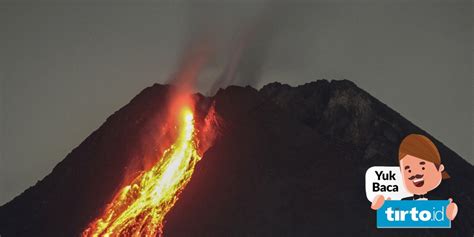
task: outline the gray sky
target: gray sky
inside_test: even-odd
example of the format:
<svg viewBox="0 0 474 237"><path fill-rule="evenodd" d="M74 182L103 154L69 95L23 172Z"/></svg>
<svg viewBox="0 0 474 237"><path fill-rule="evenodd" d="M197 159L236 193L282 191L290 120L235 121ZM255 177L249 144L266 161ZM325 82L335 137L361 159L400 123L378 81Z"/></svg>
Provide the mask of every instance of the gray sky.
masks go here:
<svg viewBox="0 0 474 237"><path fill-rule="evenodd" d="M100 4L84 3L63 3L31 4L23 0L22 4L0 4L0 204L5 203L42 178L75 147L104 122L107 117L124 105L144 88L156 82L166 82L176 66L185 47L193 37L204 31L212 34L219 55L200 79L198 89L206 93L213 80L223 69L237 33L249 26L261 15L271 20L258 29L251 52L246 60L257 60L251 57L259 56L258 80L252 82L257 88L274 81L296 85L322 78L351 80L419 126L429 132L473 164L473 148L472 5L472 1L458 1L449 4L441 1L376 1L340 1L275 5L269 11L262 2L227 1L220 4L157 3L119 4L103 0ZM274 26L270 33L265 30Z"/></svg>

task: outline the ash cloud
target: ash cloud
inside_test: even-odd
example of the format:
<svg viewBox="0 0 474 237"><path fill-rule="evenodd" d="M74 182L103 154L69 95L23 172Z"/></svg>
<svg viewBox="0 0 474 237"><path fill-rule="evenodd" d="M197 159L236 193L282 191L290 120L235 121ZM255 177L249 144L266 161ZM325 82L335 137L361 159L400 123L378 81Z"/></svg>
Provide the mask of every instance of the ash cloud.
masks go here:
<svg viewBox="0 0 474 237"><path fill-rule="evenodd" d="M204 78L208 95L214 95L218 89L231 85L250 86L257 87L267 58L267 54L271 47L276 34L286 28L285 24L290 16L288 8L283 4L271 1L256 3L246 3L199 4L190 2L187 4L188 40L181 55L188 55L204 44L210 47L212 58L207 68L212 74ZM182 61L187 60L183 57Z"/></svg>

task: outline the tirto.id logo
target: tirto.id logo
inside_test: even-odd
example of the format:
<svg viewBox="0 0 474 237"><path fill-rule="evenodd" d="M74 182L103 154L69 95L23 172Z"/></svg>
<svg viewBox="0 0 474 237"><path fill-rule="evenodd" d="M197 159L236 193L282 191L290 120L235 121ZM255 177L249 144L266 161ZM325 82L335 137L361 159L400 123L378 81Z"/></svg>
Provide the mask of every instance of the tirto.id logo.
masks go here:
<svg viewBox="0 0 474 237"><path fill-rule="evenodd" d="M395 201L387 200L384 204L377 212L377 227L380 228L451 228L451 221L446 217L446 208L449 203L449 200L423 201Z"/></svg>

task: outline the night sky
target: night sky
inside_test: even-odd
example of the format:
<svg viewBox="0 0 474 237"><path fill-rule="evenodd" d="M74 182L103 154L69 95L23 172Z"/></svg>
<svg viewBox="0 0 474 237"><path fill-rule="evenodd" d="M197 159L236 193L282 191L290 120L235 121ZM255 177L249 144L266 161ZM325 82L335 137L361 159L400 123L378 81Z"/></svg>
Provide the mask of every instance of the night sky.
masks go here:
<svg viewBox="0 0 474 237"><path fill-rule="evenodd" d="M114 2L105 0L97 2L71 1L38 1L0 2L0 205L8 201L45 176L75 147L104 122L107 117L124 105L143 89L155 83L167 83L191 44L198 39L206 38L216 54L199 79L197 90L206 94L215 80L225 68L240 36L251 29L253 33L246 44L247 52L241 59L248 77L241 76L234 84L243 85L249 84L257 88L274 81L296 85L319 79L349 79L441 141L471 163L474 163L473 147L472 6L472 1L302 1L298 3L237 1L204 2L172 1Z"/></svg>

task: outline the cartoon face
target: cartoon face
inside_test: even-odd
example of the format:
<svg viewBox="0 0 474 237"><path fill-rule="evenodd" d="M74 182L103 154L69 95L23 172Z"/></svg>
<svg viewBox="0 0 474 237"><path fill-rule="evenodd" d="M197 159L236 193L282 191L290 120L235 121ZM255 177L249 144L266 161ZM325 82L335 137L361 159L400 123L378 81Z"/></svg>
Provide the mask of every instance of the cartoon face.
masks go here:
<svg viewBox="0 0 474 237"><path fill-rule="evenodd" d="M420 195L425 194L430 191L438 187L441 182L442 178L442 171L444 170L444 166L440 165L438 170L434 163L420 159L414 156L407 155L400 160L400 166L403 179L406 189L410 192L414 194Z"/></svg>

